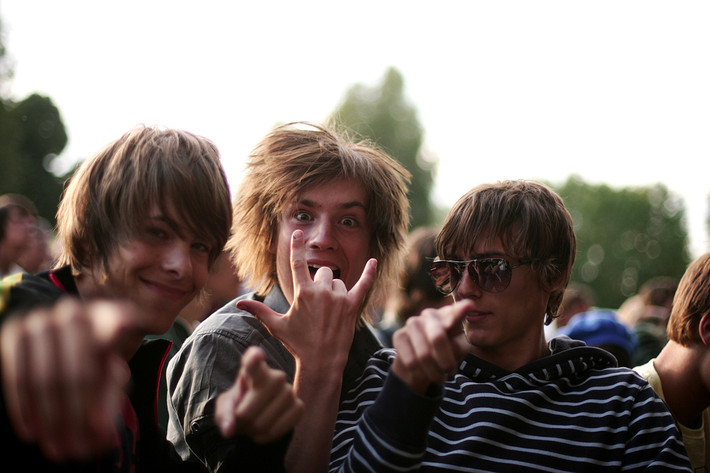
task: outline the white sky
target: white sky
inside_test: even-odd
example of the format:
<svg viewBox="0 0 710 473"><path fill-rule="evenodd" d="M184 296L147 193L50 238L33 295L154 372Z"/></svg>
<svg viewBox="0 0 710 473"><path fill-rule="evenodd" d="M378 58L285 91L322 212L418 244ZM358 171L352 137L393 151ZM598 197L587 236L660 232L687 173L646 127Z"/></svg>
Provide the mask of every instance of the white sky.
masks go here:
<svg viewBox="0 0 710 473"><path fill-rule="evenodd" d="M254 145L277 122L326 119L354 83L379 84L387 67L394 66L404 75L406 92L425 130L426 149L440 160L434 196L440 205L449 206L474 184L507 178L545 179L559 184L574 172L590 183L605 183L615 187L662 183L685 200L693 256L710 248L705 228L710 182L710 1L574 1L416 1L412 0L304 1L123 0L119 2L57 0L1 0L0 9L5 45L16 67L9 92L19 100L34 92L49 96L59 109L70 139L61 157L65 165L90 155L138 123L178 127L207 136L219 146L231 184L237 186L244 159Z"/></svg>

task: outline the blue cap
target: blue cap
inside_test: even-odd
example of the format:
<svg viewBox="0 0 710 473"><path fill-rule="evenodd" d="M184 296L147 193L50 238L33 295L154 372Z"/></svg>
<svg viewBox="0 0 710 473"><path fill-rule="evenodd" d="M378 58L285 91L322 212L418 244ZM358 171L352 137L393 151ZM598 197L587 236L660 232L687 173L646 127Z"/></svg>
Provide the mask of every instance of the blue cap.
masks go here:
<svg viewBox="0 0 710 473"><path fill-rule="evenodd" d="M614 312L609 310L594 310L577 314L571 318L568 324L560 329L557 333L559 335L566 335L573 339L584 341L587 345L592 346L609 345L618 346L624 349L632 356L636 346L636 339L633 333L622 323L618 321Z"/></svg>

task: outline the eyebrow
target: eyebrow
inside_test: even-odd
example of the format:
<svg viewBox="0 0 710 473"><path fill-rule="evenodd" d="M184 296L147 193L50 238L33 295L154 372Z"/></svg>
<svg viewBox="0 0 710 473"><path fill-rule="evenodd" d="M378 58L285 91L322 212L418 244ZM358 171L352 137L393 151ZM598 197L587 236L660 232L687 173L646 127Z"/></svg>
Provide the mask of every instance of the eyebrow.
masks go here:
<svg viewBox="0 0 710 473"><path fill-rule="evenodd" d="M339 208L345 209L349 209L358 207L362 209L363 211L367 211L366 206L362 202L358 201L348 201L350 202L345 202L338 205ZM297 202L298 205L304 205L310 207L320 207L317 203L307 199L302 199Z"/></svg>

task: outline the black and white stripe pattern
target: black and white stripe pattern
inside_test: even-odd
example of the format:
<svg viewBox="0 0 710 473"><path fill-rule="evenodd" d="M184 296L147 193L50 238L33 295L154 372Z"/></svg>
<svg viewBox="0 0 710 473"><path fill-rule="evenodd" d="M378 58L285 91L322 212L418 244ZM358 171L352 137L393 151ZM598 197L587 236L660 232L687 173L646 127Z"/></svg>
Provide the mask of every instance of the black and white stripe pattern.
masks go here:
<svg viewBox="0 0 710 473"><path fill-rule="evenodd" d="M458 373L447 382L443 390L427 396L417 395L396 377L388 375L394 356L394 350L382 350L371 360L358 385L350 391L343 402L336 426L331 459L331 471L396 472L425 471L496 472L597 472L602 471L647 472L690 471L686 454L674 421L664 404L643 379L630 370L614 367L616 361L600 349L582 346L568 339L556 339L552 344L553 354L513 372L507 372L470 354L461 365Z"/></svg>

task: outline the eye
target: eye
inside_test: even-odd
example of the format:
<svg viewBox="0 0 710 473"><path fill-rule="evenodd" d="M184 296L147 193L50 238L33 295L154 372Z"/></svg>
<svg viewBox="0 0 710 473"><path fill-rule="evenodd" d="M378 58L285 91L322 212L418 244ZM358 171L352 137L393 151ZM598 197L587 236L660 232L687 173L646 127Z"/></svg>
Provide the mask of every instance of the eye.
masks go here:
<svg viewBox="0 0 710 473"><path fill-rule="evenodd" d="M358 226L358 221L354 218L350 217L346 217L341 220L341 224L342 224L348 227L354 227Z"/></svg>
<svg viewBox="0 0 710 473"><path fill-rule="evenodd" d="M198 242L196 242L191 245L191 248L195 249L201 252L209 253L211 250L210 246L206 244Z"/></svg>
<svg viewBox="0 0 710 473"><path fill-rule="evenodd" d="M294 219L298 221L304 222L311 221L312 219L311 215L308 213L304 211L298 211L294 213Z"/></svg>
<svg viewBox="0 0 710 473"><path fill-rule="evenodd" d="M161 239L167 238L168 235L166 231L158 227L156 227L148 226L145 231L148 236Z"/></svg>

